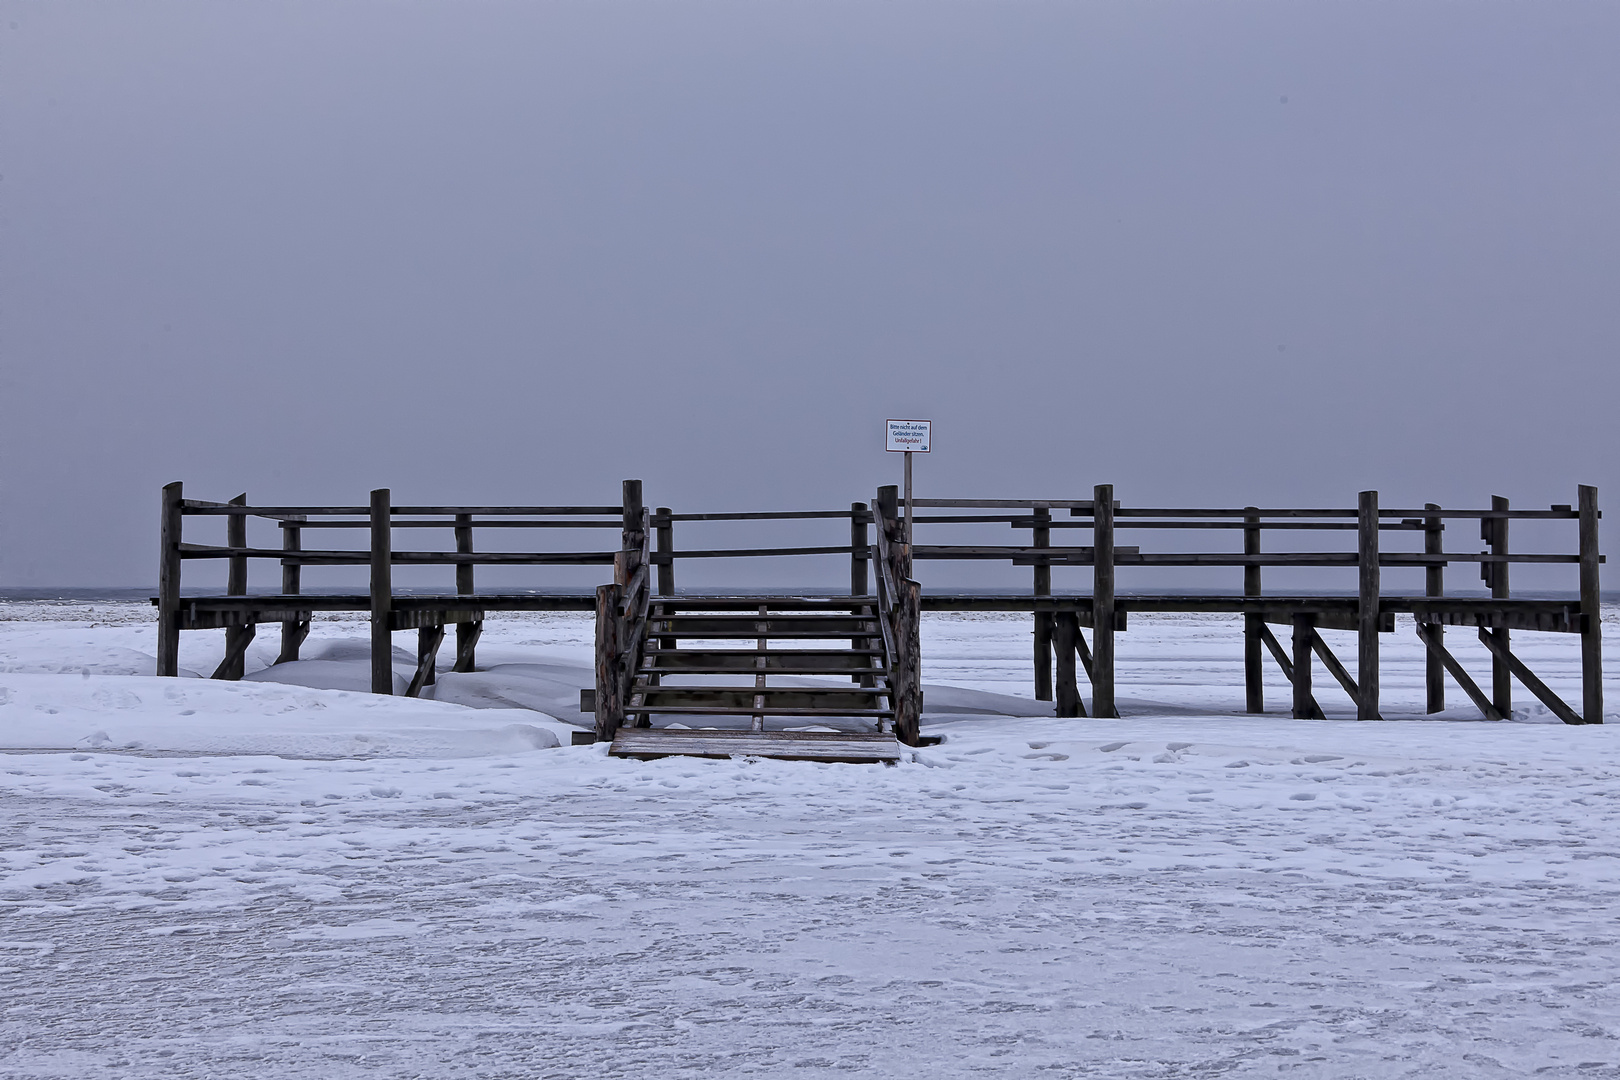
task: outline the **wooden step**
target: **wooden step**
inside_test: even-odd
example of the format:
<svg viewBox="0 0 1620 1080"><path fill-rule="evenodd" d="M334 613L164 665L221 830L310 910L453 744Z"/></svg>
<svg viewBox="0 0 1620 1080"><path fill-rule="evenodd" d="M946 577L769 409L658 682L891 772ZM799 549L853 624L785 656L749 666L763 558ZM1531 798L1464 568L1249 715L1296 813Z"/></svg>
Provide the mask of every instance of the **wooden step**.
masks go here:
<svg viewBox="0 0 1620 1080"><path fill-rule="evenodd" d="M864 713L882 708L879 698L887 698L887 691L856 687L803 688L703 687L651 686L635 688L632 692L634 699L628 709L635 711L664 711L665 707L686 706L723 709L727 711L759 713L770 710L832 710L849 709ZM756 708L755 698L763 700Z"/></svg>
<svg viewBox="0 0 1620 1080"><path fill-rule="evenodd" d="M876 618L829 615L806 616L796 615L681 615L669 616L649 614L649 634L656 636L679 636L764 637L809 635L830 638L860 636L877 637L881 632Z"/></svg>
<svg viewBox="0 0 1620 1080"><path fill-rule="evenodd" d="M899 762L903 749L893 735L872 733L756 732L644 728L627 728L619 730L609 750L610 755L647 760L668 756L692 756L715 757L753 756L781 759L854 763Z"/></svg>
<svg viewBox="0 0 1620 1080"><path fill-rule="evenodd" d="M650 713L657 714L723 716L846 717L877 719L892 717L893 709L874 708L824 707L759 707L747 706L734 708L722 706L694 705L676 705L646 707L635 705L627 706L626 715Z"/></svg>
<svg viewBox="0 0 1620 1080"><path fill-rule="evenodd" d="M713 673L730 672L745 673L763 671L780 674L809 674L832 673L843 675L855 673L881 673L882 668L872 659L881 654L875 650L701 650L649 649L644 653L642 671L652 673Z"/></svg>

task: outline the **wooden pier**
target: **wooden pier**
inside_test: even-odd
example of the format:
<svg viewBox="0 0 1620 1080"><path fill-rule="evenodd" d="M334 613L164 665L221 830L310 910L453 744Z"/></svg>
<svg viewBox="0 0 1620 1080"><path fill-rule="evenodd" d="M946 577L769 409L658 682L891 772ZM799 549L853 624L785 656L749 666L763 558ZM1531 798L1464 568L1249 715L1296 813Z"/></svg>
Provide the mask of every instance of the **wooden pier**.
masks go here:
<svg viewBox="0 0 1620 1080"><path fill-rule="evenodd" d="M1062 716L1116 716L1114 639L1135 613L1208 612L1244 615L1246 708L1264 711L1263 668L1268 653L1290 682L1292 716L1321 717L1313 675L1317 661L1351 699L1361 720L1380 719L1379 635L1394 632L1396 615L1409 615L1427 653L1427 710L1444 710L1448 675L1488 720L1509 716L1515 680L1567 724L1602 723L1597 495L1582 485L1576 503L1528 511L1494 498L1489 509L1383 509L1375 491L1361 492L1354 508L1129 508L1104 484L1085 500L916 499L910 509L913 530L977 527L1027 534L1028 543L908 543L904 506L893 486L846 510L683 513L644 507L640 481L624 481L618 504L560 506L395 506L388 489L376 489L365 506L250 506L244 495L225 503L186 500L178 482L162 491L158 674L175 675L180 631L225 628L228 646L214 678L241 678L244 653L261 624L280 624L280 662L296 660L316 611L367 611L371 619L373 692L392 693L391 633L418 630L418 664L406 692L414 696L436 680L436 656L448 627L456 626L456 671L473 671L483 621L488 611L571 610L596 612L595 736L626 756L756 753L824 760L885 761L922 740L919 618L922 611L1024 611L1034 616L1035 695ZM700 597L678 593L675 572L681 560L800 557L848 557L851 590L837 595ZM848 542L813 546L678 549L675 530L684 522L848 521ZM988 560L1032 567L1031 592L995 595L923 591L914 565L939 560ZM477 566L611 566L612 581L589 595L562 592L480 593L473 577ZM1552 692L1512 649L1512 631L1573 634L1581 638L1582 694L1578 709ZM1121 595L1115 585L1119 567L1243 568L1241 594ZM560 529L614 533L611 542L582 551L483 551L476 538L491 531ZM1266 595L1265 568L1355 568L1358 589L1338 595ZM1514 563L1575 565L1578 600L1512 597L1508 572ZM1571 521L1574 551L1533 553L1512 550L1508 533L1514 521ZM304 594L302 566L368 566L369 590L361 595ZM1446 647L1446 627L1473 628L1493 659L1487 693ZM429 595L396 595L393 566L454 566L455 591ZM194 558L227 560L227 586L223 594L187 596L181 592L181 567ZM1477 563L1491 596L1446 596L1445 569L1452 564ZM1118 533L1164 535L1218 537L1205 551L1117 544ZM1383 568L1422 568L1423 595L1389 595L1381 585ZM223 517L225 544L188 543L182 536L187 517ZM1089 595L1054 595L1053 566L1091 567ZM250 594L247 571L251 560L275 561L281 573L278 593ZM1478 521L1483 547L1469 552L1444 544L1447 524ZM437 532L454 543L439 550L397 549L395 533ZM283 541L273 548L247 545L248 518L274 521ZM1354 671L1330 649L1320 630L1356 633ZM1298 550L1302 537L1352 533L1354 550ZM310 532L366 537L365 548L309 545ZM1052 543L1065 529L1088 533L1085 547ZM1081 671L1092 689L1089 711L1080 692Z"/></svg>

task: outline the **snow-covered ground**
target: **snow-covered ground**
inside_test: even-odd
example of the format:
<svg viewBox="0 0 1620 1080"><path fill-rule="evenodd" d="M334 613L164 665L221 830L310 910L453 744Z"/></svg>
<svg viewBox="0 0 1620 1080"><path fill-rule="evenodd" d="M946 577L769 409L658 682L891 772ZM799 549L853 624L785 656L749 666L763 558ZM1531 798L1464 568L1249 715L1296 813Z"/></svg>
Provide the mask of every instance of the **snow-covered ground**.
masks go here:
<svg viewBox="0 0 1620 1080"><path fill-rule="evenodd" d="M1028 619L933 617L924 624L927 730L946 739L896 768L761 761L618 761L567 739L589 671L590 622L574 615L491 619L475 675L444 677L433 701L364 695L364 629L352 619L317 622L301 668L235 684L151 678L151 610L137 604L0 604L0 934L0 1077L399 1077L998 1076L1619 1077L1620 679L1609 683L1609 726L1474 722L1467 707L1421 721L1421 651L1405 624L1385 643L1385 723L1291 721L1281 678L1268 687L1269 716L1243 716L1239 627L1222 618L1137 619L1119 641L1122 720L1056 720L1030 697ZM1572 638L1518 634L1515 645L1552 686L1578 701L1578 653ZM185 634L181 663L205 674L218 661L222 634ZM1484 672L1483 650L1462 631L1450 636L1465 664ZM1326 679L1317 690L1330 715L1351 715L1345 697ZM273 629L250 652L250 672L274 657ZM399 638L402 676L415 642Z"/></svg>

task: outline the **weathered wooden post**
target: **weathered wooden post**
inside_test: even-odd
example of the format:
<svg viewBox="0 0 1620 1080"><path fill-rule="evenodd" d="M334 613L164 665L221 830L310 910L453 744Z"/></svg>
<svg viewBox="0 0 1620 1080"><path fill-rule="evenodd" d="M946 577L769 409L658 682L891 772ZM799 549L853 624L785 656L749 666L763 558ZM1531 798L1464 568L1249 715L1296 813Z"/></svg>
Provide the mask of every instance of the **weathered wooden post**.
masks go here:
<svg viewBox="0 0 1620 1080"><path fill-rule="evenodd" d="M617 583L598 586L596 597L595 654L595 738L601 742L611 742L624 721L625 703L621 678L622 672L620 661L623 649L621 638L623 588Z"/></svg>
<svg viewBox="0 0 1620 1080"><path fill-rule="evenodd" d="M868 523L871 516L866 503L854 502L851 506L851 596L864 597L869 595L869 563L870 557ZM852 681L864 687L875 686L875 677L868 673L852 675ZM858 637L851 640L852 649L860 650L872 648L872 638ZM869 656L862 666L871 667ZM864 609L857 609L857 614Z"/></svg>
<svg viewBox="0 0 1620 1080"><path fill-rule="evenodd" d="M156 675L173 677L178 675L179 603L182 564L180 549L183 527L183 484L175 481L162 488L160 519L160 562L158 580L158 631Z"/></svg>
<svg viewBox="0 0 1620 1080"><path fill-rule="evenodd" d="M1509 554L1509 519L1505 516L1510 506L1508 498L1492 496L1492 512L1500 512L1503 516L1484 519L1482 523L1482 539L1487 541L1492 555L1505 556ZM1493 650L1492 657L1492 702L1504 719L1510 719L1512 714L1512 674L1509 663ZM1509 564L1505 562L1484 563L1482 574L1494 598L1507 598L1510 594ZM1510 650L1510 632L1505 626L1491 631L1492 639L1498 643L1504 653Z"/></svg>
<svg viewBox="0 0 1620 1080"><path fill-rule="evenodd" d="M304 515L293 515L283 520L282 526L282 547L284 554L281 564L281 593L285 596L298 596L301 592L301 563L287 557L302 550L301 537L302 528L296 523L307 520ZM281 622L281 647L275 663L280 664L298 660L302 642L306 639L310 628L310 620L296 620Z"/></svg>
<svg viewBox="0 0 1620 1080"><path fill-rule="evenodd" d="M616 575L621 573L625 576L618 584L628 584L629 580L640 567L645 540L646 519L642 498L642 482L638 480L626 480L622 482L623 502L623 518L621 540L621 554L625 557L615 562Z"/></svg>
<svg viewBox="0 0 1620 1080"><path fill-rule="evenodd" d="M372 490L370 498L370 596L371 606L370 643L371 691L377 694L392 695L393 686L391 616L391 490L385 488Z"/></svg>
<svg viewBox="0 0 1620 1080"><path fill-rule="evenodd" d="M234 624L226 627L225 658L213 677L226 680L240 680L245 673L245 648L255 634L252 625ZM232 554L227 560L227 595L240 596L247 594L248 561L245 556ZM238 550L247 548L246 515L230 514L226 519L227 547ZM244 506L248 503L245 492L229 500L229 506ZM243 616L244 612L237 612L233 615Z"/></svg>
<svg viewBox="0 0 1620 1080"><path fill-rule="evenodd" d="M869 514L867 504L855 501L851 507L851 546L852 550L851 573L851 595L858 597L869 595L869 582L868 565L870 557L868 531Z"/></svg>
<svg viewBox="0 0 1620 1080"><path fill-rule="evenodd" d="M1072 610L1052 614L1052 639L1056 662L1055 715L1061 718L1086 716L1078 686L1077 673L1077 641L1079 633L1078 617Z"/></svg>
<svg viewBox="0 0 1620 1080"><path fill-rule="evenodd" d="M1244 617L1244 650L1246 711L1255 715L1264 711L1263 668L1263 616L1258 613L1247 613ZM1261 533L1258 507L1245 507L1244 553L1247 557L1261 553ZM1244 567L1244 594L1246 598L1259 598L1262 594L1261 566L1248 562Z"/></svg>
<svg viewBox="0 0 1620 1080"><path fill-rule="evenodd" d="M920 585L906 576L897 581L895 640L898 654L895 665L894 730L897 739L909 746L920 746L920 719L923 702L920 679Z"/></svg>
<svg viewBox="0 0 1620 1080"><path fill-rule="evenodd" d="M1579 535L1579 579L1583 628L1581 640L1583 701L1582 716L1587 724L1603 724L1603 690L1602 683L1598 524L1600 516L1596 486L1580 485L1578 491Z"/></svg>
<svg viewBox="0 0 1620 1080"><path fill-rule="evenodd" d="M1035 699L1041 701L1053 701L1052 667L1053 637L1053 617L1051 613L1036 611L1033 616L1034 632L1034 669ZM1051 508L1037 505L1033 509L1032 546L1037 549L1050 547ZM1033 568L1033 596L1051 596L1051 566L1038 560Z"/></svg>
<svg viewBox="0 0 1620 1080"><path fill-rule="evenodd" d="M1294 719L1309 719L1317 717L1317 708L1313 695L1312 678L1312 658L1314 630L1314 616L1304 613L1299 613L1292 616L1292 714Z"/></svg>
<svg viewBox="0 0 1620 1080"><path fill-rule="evenodd" d="M1431 714L1445 710L1445 670L1439 654L1433 648L1425 648L1426 711ZM1432 514L1424 519L1425 554L1435 556L1443 554L1443 518ZM1425 597L1439 598L1444 596L1444 564L1436 562L1425 565ZM1437 622L1426 624L1427 634L1437 645L1444 646L1444 624ZM1430 511L1441 511L1439 504L1426 503L1424 509Z"/></svg>
<svg viewBox="0 0 1620 1080"><path fill-rule="evenodd" d="M1114 629L1115 607L1114 520L1114 494L1112 485L1097 485L1094 490L1094 556L1092 674L1093 692L1093 714L1100 718L1116 718L1118 714L1115 701L1115 652Z"/></svg>
<svg viewBox="0 0 1620 1080"><path fill-rule="evenodd" d="M1380 685L1379 679L1380 584L1378 492L1362 491L1358 498L1358 560L1359 576L1358 631L1358 720L1379 720ZM1296 681L1300 675L1296 661Z"/></svg>
<svg viewBox="0 0 1620 1080"><path fill-rule="evenodd" d="M660 507L655 510L654 518L656 537L656 549L660 556L657 562L657 593L661 596L673 596L675 592L675 577L672 510L668 507ZM674 639L670 639L668 647L673 647Z"/></svg>
<svg viewBox="0 0 1620 1080"><path fill-rule="evenodd" d="M470 672L476 668L476 646L481 635L482 623L476 621L456 623L456 658L451 671ZM454 534L457 554L471 555L474 551L472 514L458 512L455 516ZM455 569L457 596L472 596L476 594L475 565L469 562L457 562Z"/></svg>

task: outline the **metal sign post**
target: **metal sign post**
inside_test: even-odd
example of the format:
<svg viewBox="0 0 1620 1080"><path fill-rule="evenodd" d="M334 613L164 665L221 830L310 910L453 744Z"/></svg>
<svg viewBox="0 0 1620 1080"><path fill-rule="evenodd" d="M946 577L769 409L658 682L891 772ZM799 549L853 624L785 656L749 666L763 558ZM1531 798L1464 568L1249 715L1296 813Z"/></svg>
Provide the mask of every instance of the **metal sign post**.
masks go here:
<svg viewBox="0 0 1620 1080"><path fill-rule="evenodd" d="M886 451L904 453L905 540L909 546L913 541L912 453L930 453L931 420L906 420L888 419L886 423Z"/></svg>

